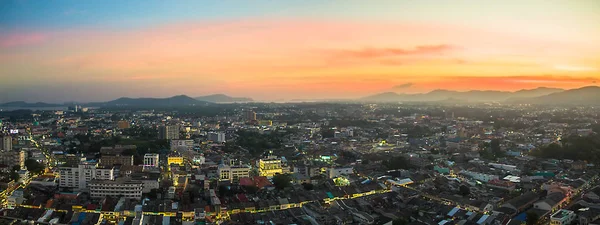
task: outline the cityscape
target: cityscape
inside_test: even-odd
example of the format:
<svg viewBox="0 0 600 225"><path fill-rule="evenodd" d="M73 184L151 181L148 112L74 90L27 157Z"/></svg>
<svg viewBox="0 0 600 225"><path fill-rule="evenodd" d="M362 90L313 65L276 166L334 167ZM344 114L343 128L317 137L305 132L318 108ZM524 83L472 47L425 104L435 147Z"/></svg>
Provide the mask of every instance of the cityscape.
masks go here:
<svg viewBox="0 0 600 225"><path fill-rule="evenodd" d="M54 1L40 2L8 0L0 3L0 184L0 225L204 225L280 224L333 225L352 224L403 225L600 225L600 85L600 29L600 2L592 0L570 1L507 0L502 2L454 1L262 1L250 2L192 1Z"/></svg>

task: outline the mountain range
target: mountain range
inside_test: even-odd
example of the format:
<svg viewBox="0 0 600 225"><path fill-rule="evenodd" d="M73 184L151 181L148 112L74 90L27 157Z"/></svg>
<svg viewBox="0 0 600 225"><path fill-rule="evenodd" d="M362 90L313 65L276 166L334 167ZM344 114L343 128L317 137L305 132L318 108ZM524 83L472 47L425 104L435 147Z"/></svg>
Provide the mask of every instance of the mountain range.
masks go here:
<svg viewBox="0 0 600 225"><path fill-rule="evenodd" d="M354 100L349 99L343 101L348 102L354 101L363 102L444 102L448 101L457 102L497 102L523 104L558 105L600 105L600 87L596 86L589 86L581 88L566 90L554 88L547 88L543 87L527 90L521 90L513 92L499 91L467 91L463 92L446 90L435 90L427 93L417 94L400 94L392 92L386 92ZM105 102L81 103L82 106L95 107L168 107L209 105L217 103L248 102L252 102L252 98L240 97L232 97L221 94L216 94L193 98L185 95L181 95L165 98L130 98L124 97ZM75 103L58 104L42 103L44 102L29 103L22 101L15 101L0 104L0 107L25 108L48 107L56 107L72 105Z"/></svg>
<svg viewBox="0 0 600 225"><path fill-rule="evenodd" d="M214 95L210 95L197 97L194 99L201 101L216 103L236 103L251 102L255 101L251 98L243 97L233 97L222 94L212 94Z"/></svg>
<svg viewBox="0 0 600 225"><path fill-rule="evenodd" d="M562 89L541 87L536 89L526 90L521 90L513 92L501 91L485 91L477 90L461 92L460 91L440 90L435 90L427 93L411 94L400 94L392 92L387 92L365 97L359 100L363 101L384 102L419 101L423 101L427 102L432 101L441 101L451 99L473 102L502 102L511 99L523 99L542 96L566 91Z"/></svg>

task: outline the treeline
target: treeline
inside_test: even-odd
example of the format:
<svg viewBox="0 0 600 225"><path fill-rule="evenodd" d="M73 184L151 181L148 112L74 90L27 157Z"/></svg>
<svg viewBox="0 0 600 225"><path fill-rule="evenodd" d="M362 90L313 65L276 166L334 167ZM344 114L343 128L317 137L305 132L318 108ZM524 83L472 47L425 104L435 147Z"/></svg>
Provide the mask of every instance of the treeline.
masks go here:
<svg viewBox="0 0 600 225"><path fill-rule="evenodd" d="M579 160L589 161L588 162L600 163L600 134L594 134L587 136L571 136L563 139L558 143L553 143L544 147L539 148L532 151L531 155L538 157L545 158L564 159Z"/></svg>

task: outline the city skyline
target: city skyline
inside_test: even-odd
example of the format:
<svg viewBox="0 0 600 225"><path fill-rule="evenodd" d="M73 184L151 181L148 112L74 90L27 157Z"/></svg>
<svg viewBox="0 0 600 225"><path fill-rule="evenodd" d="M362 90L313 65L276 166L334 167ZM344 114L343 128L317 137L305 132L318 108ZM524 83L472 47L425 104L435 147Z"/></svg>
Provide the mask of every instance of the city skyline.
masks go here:
<svg viewBox="0 0 600 225"><path fill-rule="evenodd" d="M10 1L0 3L0 36L0 102L21 100L51 102L77 101L86 102L111 100L120 97L163 97L185 94L193 97L221 93L264 101L284 99L320 99L357 98L383 92L422 93L437 89L462 91L473 90L489 90L512 91L545 87L570 89L594 85L600 80L600 14L600 3L592 1L507 1L482 4L467 0L444 4L434 1L381 1L377 5L356 1L314 1L258 2L183 1L169 4L159 1L131 2L104 1L99 2L57 1L48 2Z"/></svg>

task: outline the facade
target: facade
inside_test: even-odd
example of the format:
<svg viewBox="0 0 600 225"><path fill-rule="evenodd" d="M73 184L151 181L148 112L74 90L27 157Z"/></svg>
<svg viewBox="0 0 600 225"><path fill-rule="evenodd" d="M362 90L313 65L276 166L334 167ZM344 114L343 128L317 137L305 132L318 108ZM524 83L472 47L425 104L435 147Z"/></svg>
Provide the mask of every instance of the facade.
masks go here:
<svg viewBox="0 0 600 225"><path fill-rule="evenodd" d="M234 181L238 181L239 179L240 178L245 177L249 177L251 168L249 167L251 166L243 165L232 165L220 164L217 171L218 176L220 181L230 180Z"/></svg>
<svg viewBox="0 0 600 225"><path fill-rule="evenodd" d="M221 132L209 132L208 135L208 140L217 143L222 143L226 141L226 138L225 133Z"/></svg>
<svg viewBox="0 0 600 225"><path fill-rule="evenodd" d="M167 125L159 127L158 133L159 139L169 139L167 140L179 139L179 127L175 125Z"/></svg>
<svg viewBox="0 0 600 225"><path fill-rule="evenodd" d="M553 225L566 225L570 224L574 221L577 216L574 212L569 210L562 209L560 210L559 210L555 213L551 215L551 220L550 224Z"/></svg>
<svg viewBox="0 0 600 225"><path fill-rule="evenodd" d="M64 188L72 188L75 190L86 190L88 187L88 183L93 180L115 180L117 172L116 174L114 167L98 167L95 162L85 162L80 164L76 167L59 167L59 172L60 176L59 183L59 187Z"/></svg>
<svg viewBox="0 0 600 225"><path fill-rule="evenodd" d="M327 171L329 178L333 178L338 177L344 175L348 175L353 174L353 168L351 167L341 167L339 168L329 168Z"/></svg>
<svg viewBox="0 0 600 225"><path fill-rule="evenodd" d="M24 168L25 156L25 152L23 151L0 151L0 164L6 165L10 167L17 165L21 167L19 168Z"/></svg>
<svg viewBox="0 0 600 225"><path fill-rule="evenodd" d="M131 166L134 164L134 160L133 156L112 155L111 155L102 155L100 159L100 165L105 166L121 165L126 166Z"/></svg>
<svg viewBox="0 0 600 225"><path fill-rule="evenodd" d="M492 180L498 180L500 179L499 176L475 172L464 170L466 171L461 171L460 174L465 176L470 177L476 180L478 180L484 182L488 182Z"/></svg>
<svg viewBox="0 0 600 225"><path fill-rule="evenodd" d="M281 159L275 156L268 156L270 157L263 158L258 161L259 175L262 176L268 177L272 177L276 174L280 174L283 173L283 169Z"/></svg>
<svg viewBox="0 0 600 225"><path fill-rule="evenodd" d="M128 121L122 120L117 122L117 127L120 129L126 129L130 128L130 123Z"/></svg>
<svg viewBox="0 0 600 225"><path fill-rule="evenodd" d="M191 150L189 151L193 150L194 145L194 141L192 140L171 140L170 144L171 146L171 150L180 151Z"/></svg>
<svg viewBox="0 0 600 225"><path fill-rule="evenodd" d="M179 156L169 156L168 159L168 165L174 164L179 165L180 165L180 166L184 164L184 162L183 164L184 160L183 157Z"/></svg>
<svg viewBox="0 0 600 225"><path fill-rule="evenodd" d="M154 153L148 153L144 155L144 167L159 167L159 155Z"/></svg>
<svg viewBox="0 0 600 225"><path fill-rule="evenodd" d="M10 136L3 136L0 140L0 149L6 151L12 151L12 137Z"/></svg>
<svg viewBox="0 0 600 225"><path fill-rule="evenodd" d="M94 198L102 198L107 196L116 197L122 196L126 198L141 199L142 195L143 185L141 181L133 181L128 179L106 180L101 180L95 179L89 182L90 197Z"/></svg>
<svg viewBox="0 0 600 225"><path fill-rule="evenodd" d="M256 114L253 110L249 110L245 111L244 117L246 121L255 121L257 119Z"/></svg>

